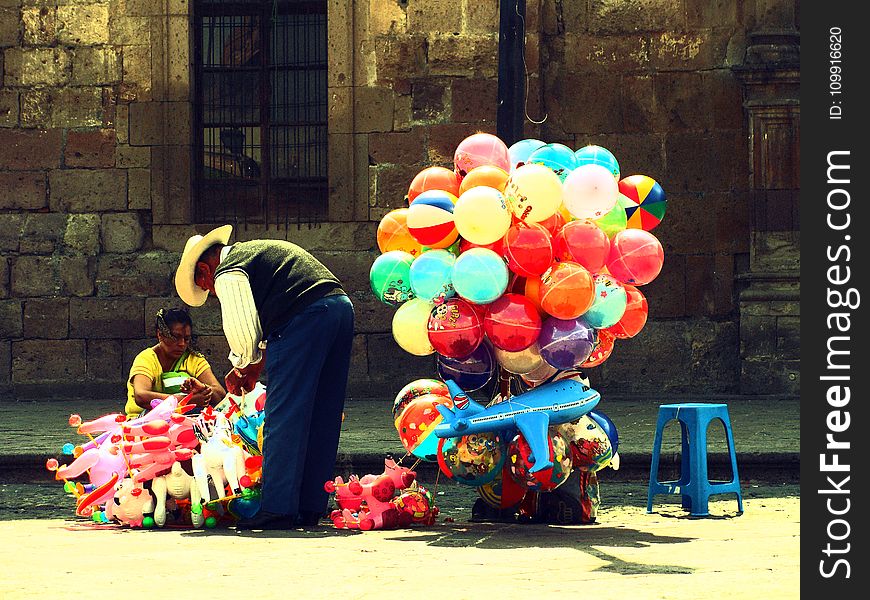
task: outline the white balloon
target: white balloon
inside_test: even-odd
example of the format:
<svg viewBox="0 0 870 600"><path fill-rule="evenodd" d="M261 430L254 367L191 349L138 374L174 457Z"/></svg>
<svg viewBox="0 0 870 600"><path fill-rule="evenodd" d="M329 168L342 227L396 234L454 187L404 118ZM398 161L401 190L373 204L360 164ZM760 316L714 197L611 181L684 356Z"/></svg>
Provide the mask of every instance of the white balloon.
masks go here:
<svg viewBox="0 0 870 600"><path fill-rule="evenodd" d="M611 171L601 165L593 164L587 164L576 168L568 175L563 183L563 200L565 208L576 218L599 219L610 211L616 204L619 193L618 184Z"/></svg>

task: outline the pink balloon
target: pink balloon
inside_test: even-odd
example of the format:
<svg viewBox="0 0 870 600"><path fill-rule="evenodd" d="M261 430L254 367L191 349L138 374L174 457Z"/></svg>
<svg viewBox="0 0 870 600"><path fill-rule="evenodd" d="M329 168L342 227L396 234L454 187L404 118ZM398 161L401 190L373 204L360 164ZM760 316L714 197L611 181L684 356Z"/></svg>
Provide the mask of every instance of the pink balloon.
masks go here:
<svg viewBox="0 0 870 600"><path fill-rule="evenodd" d="M579 263L592 273L598 273L606 263L609 253L611 243L606 233L597 225L591 221L584 219L567 222L554 237L553 241L555 258L560 261L571 261Z"/></svg>
<svg viewBox="0 0 870 600"><path fill-rule="evenodd" d="M454 154L454 171L461 178L474 168L483 165L492 165L509 172L511 163L508 148L500 138L492 134L480 132L465 138L457 147Z"/></svg>
<svg viewBox="0 0 870 600"><path fill-rule="evenodd" d="M626 229L616 234L611 243L611 247L606 266L611 275L621 282L637 286L646 284L654 280L662 269L664 257L662 245L654 235L642 229Z"/></svg>

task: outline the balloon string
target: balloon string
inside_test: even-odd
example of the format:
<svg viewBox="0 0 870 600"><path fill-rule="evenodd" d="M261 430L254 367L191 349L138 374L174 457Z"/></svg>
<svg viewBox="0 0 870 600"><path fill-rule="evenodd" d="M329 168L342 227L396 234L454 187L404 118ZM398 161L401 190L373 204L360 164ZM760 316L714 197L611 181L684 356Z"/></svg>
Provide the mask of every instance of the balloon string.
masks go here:
<svg viewBox="0 0 870 600"><path fill-rule="evenodd" d="M539 125L544 123L547 119L549 113L545 113L542 119L536 120L531 117L528 112L528 94L530 77L525 57L526 32L524 16L520 14L518 4L515 4L515 12L522 23L522 27L523 45L521 49L521 55L524 71L525 78L524 101L524 112L526 119L535 124Z"/></svg>

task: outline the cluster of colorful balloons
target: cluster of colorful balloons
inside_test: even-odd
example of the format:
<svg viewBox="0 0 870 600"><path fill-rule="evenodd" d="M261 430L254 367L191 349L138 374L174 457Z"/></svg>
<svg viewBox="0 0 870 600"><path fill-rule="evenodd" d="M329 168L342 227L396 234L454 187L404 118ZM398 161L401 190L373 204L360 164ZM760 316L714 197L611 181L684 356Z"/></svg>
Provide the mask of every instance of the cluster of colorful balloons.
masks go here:
<svg viewBox="0 0 870 600"><path fill-rule="evenodd" d="M589 145L575 151L562 144L525 139L508 147L499 137L479 132L464 139L455 149L453 170L436 165L419 171L408 188L408 205L385 214L377 229L378 256L370 268L370 286L380 301L397 308L392 321L392 333L401 349L418 356L437 354L438 377L451 380L470 393L489 383L499 368L522 377L528 383L540 382L565 369L598 367L612 354L616 340L634 337L645 325L649 306L639 287L654 281L662 269L664 254L660 241L650 232L663 218L667 202L661 185L646 175L621 176L616 157L604 147Z"/></svg>

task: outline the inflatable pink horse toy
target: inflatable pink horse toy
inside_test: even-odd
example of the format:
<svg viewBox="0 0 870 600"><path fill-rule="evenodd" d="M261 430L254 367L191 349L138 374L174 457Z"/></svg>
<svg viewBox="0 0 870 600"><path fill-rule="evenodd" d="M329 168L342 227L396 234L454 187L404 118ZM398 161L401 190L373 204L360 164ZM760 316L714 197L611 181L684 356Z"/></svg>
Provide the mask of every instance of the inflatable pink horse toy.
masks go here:
<svg viewBox="0 0 870 600"><path fill-rule="evenodd" d="M376 529L392 529L409 525L410 521L406 513L399 511L391 501L396 491L407 488L415 481L416 473L407 468L397 465L393 459L385 459L385 471L378 475L370 474L360 478L352 474L346 484L341 477L325 482L324 489L330 493L334 493L339 509L332 512L330 516L336 528L358 529L366 531Z"/></svg>

